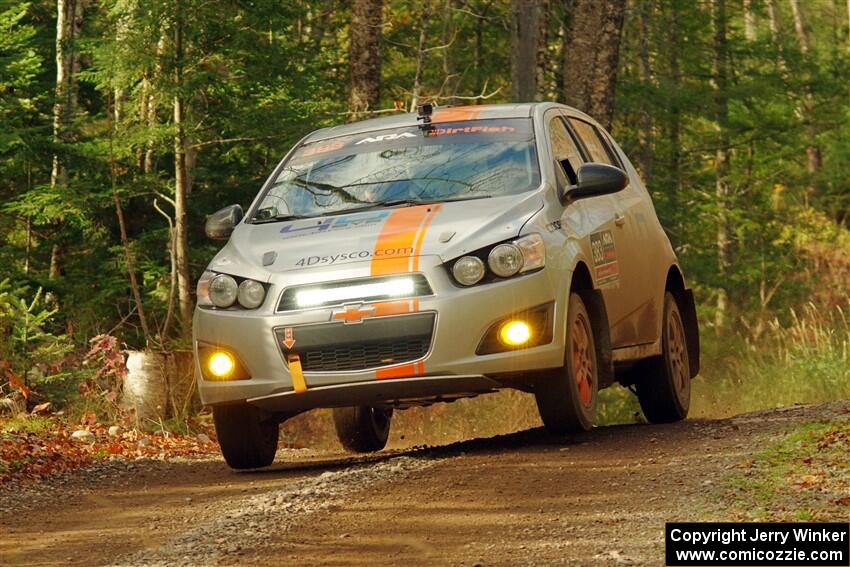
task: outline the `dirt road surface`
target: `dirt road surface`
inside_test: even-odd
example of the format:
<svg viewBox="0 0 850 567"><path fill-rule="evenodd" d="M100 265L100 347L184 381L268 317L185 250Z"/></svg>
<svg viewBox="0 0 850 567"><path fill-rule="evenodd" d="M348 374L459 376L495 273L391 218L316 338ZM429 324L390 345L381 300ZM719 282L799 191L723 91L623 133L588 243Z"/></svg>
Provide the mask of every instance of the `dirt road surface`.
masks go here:
<svg viewBox="0 0 850 567"><path fill-rule="evenodd" d="M168 461L111 462L60 483L42 484L25 493L0 491L0 565L328 565L404 564L409 565L661 565L664 521L724 518L725 503L718 501L716 487L729 470L793 424L848 414L850 402L798 407L719 420L693 420L671 425L627 425L598 428L584 435L551 438L539 429L436 447L398 449L364 457L299 450L282 450L274 467L257 472L233 472L218 458Z"/></svg>

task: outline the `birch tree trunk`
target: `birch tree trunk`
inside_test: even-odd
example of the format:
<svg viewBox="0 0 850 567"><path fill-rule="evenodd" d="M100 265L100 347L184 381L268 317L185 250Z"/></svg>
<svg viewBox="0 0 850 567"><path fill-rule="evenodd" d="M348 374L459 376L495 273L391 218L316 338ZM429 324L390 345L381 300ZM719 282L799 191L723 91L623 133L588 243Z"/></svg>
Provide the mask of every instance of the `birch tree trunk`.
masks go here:
<svg viewBox="0 0 850 567"><path fill-rule="evenodd" d="M55 98L53 110L53 142L60 145L68 141L70 133L70 124L75 110L73 104L75 98L74 93L74 32L76 28L75 21L77 14L77 0L57 0L56 56L56 66L57 70L55 86ZM56 152L53 157L51 176L51 187L55 187L67 185L67 168L63 157Z"/></svg>
<svg viewBox="0 0 850 567"><path fill-rule="evenodd" d="M568 104L591 115L607 129L611 126L613 115L613 108L621 35L625 11L625 0L577 0L570 32L567 41L564 68L564 79L565 99Z"/></svg>
<svg viewBox="0 0 850 567"><path fill-rule="evenodd" d="M73 119L76 111L77 99L76 77L79 70L79 59L75 47L75 40L81 30L83 19L83 0L57 0L57 21L55 46L56 58L56 78L54 92L55 99L53 109L53 141L57 148L73 140ZM68 170L65 156L60 149L53 154L51 170L51 188L55 191L66 187L68 183ZM48 276L51 280L59 278L61 274L62 250L61 243L55 242L51 249L50 266ZM50 292L47 297L50 303L58 306L58 298Z"/></svg>
<svg viewBox="0 0 850 567"><path fill-rule="evenodd" d="M814 97L811 87L807 87L801 111L801 117L804 124L809 142L806 149L807 172L809 176L809 182L807 188L807 195L814 195L816 191L815 177L821 168L822 160L821 150L817 143L818 129L814 119L814 110L815 104ZM804 59L808 58L811 48L810 31L806 22L799 0L789 0L794 21L794 25L800 49Z"/></svg>
<svg viewBox="0 0 850 567"><path fill-rule="evenodd" d="M358 114L371 109L377 109L380 104L381 82L381 47L383 0L352 0L352 16L349 34L350 83L348 107L354 121Z"/></svg>
<svg viewBox="0 0 850 567"><path fill-rule="evenodd" d="M186 156L186 145L184 115L185 107L183 89L183 59L184 55L183 36L183 16L181 7L178 2L174 34L175 66L175 82L176 92L173 102L173 116L175 132L174 143L175 181L175 256L177 268L178 292L178 300L181 328L184 335L188 335L191 330L192 313L193 309L188 253L187 200L189 185Z"/></svg>
<svg viewBox="0 0 850 567"><path fill-rule="evenodd" d="M541 0L512 0L512 35L512 99L517 102L530 102L535 100L538 92L537 75L538 52L540 41L540 24L542 5Z"/></svg>
<svg viewBox="0 0 850 567"><path fill-rule="evenodd" d="M745 39L748 41L755 41L755 30L756 26L755 15L752 8L752 0L743 0L744 20L744 29Z"/></svg>
<svg viewBox="0 0 850 567"><path fill-rule="evenodd" d="M730 168L729 157L727 84L728 80L728 59L727 26L725 0L712 0L711 6L714 31L713 43L712 86L714 93L715 128L717 133L715 159L715 181L717 216L717 225L716 242L718 281L724 282L718 287L715 317L715 332L719 335L726 324L728 305L727 291L724 286L729 264L728 219L728 176Z"/></svg>

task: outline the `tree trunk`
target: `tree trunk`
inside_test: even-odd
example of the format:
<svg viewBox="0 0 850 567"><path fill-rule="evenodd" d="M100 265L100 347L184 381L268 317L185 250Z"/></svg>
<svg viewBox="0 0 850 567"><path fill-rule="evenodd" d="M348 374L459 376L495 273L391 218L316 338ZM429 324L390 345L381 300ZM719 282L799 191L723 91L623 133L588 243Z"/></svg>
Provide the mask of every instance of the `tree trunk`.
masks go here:
<svg viewBox="0 0 850 567"><path fill-rule="evenodd" d="M653 162L652 134L653 126L653 117L648 103L644 103L640 113L638 134L639 148L639 165L644 182L648 184L652 174ZM650 15L648 13L652 8L652 4L644 0L637 6L638 14L638 34L639 74L640 80L647 92L652 79L652 71L649 52L648 23Z"/></svg>
<svg viewBox="0 0 850 567"><path fill-rule="evenodd" d="M83 16L83 0L57 0L57 20L55 48L56 54L56 77L54 93L55 99L53 109L53 141L58 151L53 153L51 172L51 187L54 191L66 188L68 181L68 171L65 157L58 148L72 141L72 127L77 98L76 77L79 67L79 59L76 53L75 40L81 29ZM49 279L56 279L61 276L62 246L58 242L53 244L51 251ZM52 292L47 295L47 301L57 307L58 299Z"/></svg>
<svg viewBox="0 0 850 567"><path fill-rule="evenodd" d="M512 44L512 97L515 102L530 102L535 100L538 91L537 76L538 51L540 42L540 23L542 7L540 0L512 0L512 32L511 36Z"/></svg>
<svg viewBox="0 0 850 567"><path fill-rule="evenodd" d="M567 45L564 67L564 79L565 99L568 104L591 115L606 128L610 128L613 117L613 106L619 55L620 42L625 10L625 0L577 0Z"/></svg>
<svg viewBox="0 0 850 567"><path fill-rule="evenodd" d="M175 183L175 252L178 281L178 301L182 334L186 336L190 333L193 308L188 253L187 203L188 189L188 175L186 159L186 143L185 136L183 88L183 45L182 12L178 3L178 12L175 25L174 39L175 59L175 80L176 92L173 103L175 136L174 141Z"/></svg>
<svg viewBox="0 0 850 567"><path fill-rule="evenodd" d="M419 18L419 34L416 58L416 68L412 93L410 109L411 112L415 111L418 104L422 86L422 78L426 54L425 43L426 43L428 27L430 16L430 0L421 0L422 8L421 14Z"/></svg>
<svg viewBox="0 0 850 567"><path fill-rule="evenodd" d="M540 0L540 14L538 18L538 30L536 64L536 90L535 99L537 102L548 100L550 90L547 78L549 74L549 55L547 50L549 41L549 23L552 16L550 0Z"/></svg>
<svg viewBox="0 0 850 567"><path fill-rule="evenodd" d="M744 25L745 39L748 41L755 41L755 29L756 27L755 14L752 9L752 0L743 0L744 20Z"/></svg>
<svg viewBox="0 0 850 567"><path fill-rule="evenodd" d="M714 30L713 45L712 84L714 95L715 128L717 133L715 159L715 180L717 215L717 225L716 242L718 281L723 283L718 287L715 317L715 332L719 335L726 324L728 305L727 291L724 286L729 263L728 254L728 176L730 168L729 157L727 84L728 78L728 60L727 27L725 0L712 0L712 17Z"/></svg>
<svg viewBox="0 0 850 567"><path fill-rule="evenodd" d="M814 119L814 111L815 103L812 89L808 85L804 98L801 114L809 142L806 149L807 172L809 176L809 182L807 186L807 196L814 195L816 191L815 177L821 168L822 160L821 150L817 143L818 129ZM798 39L800 50L804 58L807 59L811 49L810 30L805 20L799 0L789 0L794 21L795 31Z"/></svg>
<svg viewBox="0 0 850 567"><path fill-rule="evenodd" d="M77 0L57 0L57 21L55 50L56 54L56 67L55 98L53 110L53 140L55 144L61 144L67 141L74 109L72 105L74 98L73 94L74 40L75 21L77 10ZM56 152L53 157L51 176L51 187L55 187L67 185L67 171L63 157Z"/></svg>
<svg viewBox="0 0 850 567"><path fill-rule="evenodd" d="M348 106L354 120L359 113L379 108L380 103L381 81L381 45L383 0L352 0L352 16L349 34L350 85Z"/></svg>
<svg viewBox="0 0 850 567"><path fill-rule="evenodd" d="M114 205L119 226L120 237L129 281L132 295L136 305L136 309L146 346L150 349L151 343L151 336L143 306L141 293L135 270L135 259L128 235L121 199L118 191L117 172L117 167L114 150L115 125L120 124L123 118L121 103L121 89L115 88L114 108L110 122L108 146L109 168L111 187Z"/></svg>

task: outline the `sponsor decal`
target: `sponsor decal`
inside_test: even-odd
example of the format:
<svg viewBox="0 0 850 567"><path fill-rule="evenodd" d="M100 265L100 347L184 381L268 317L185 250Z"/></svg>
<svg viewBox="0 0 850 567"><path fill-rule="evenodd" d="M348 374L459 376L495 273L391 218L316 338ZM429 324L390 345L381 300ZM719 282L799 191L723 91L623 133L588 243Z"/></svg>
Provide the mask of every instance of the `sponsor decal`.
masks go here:
<svg viewBox="0 0 850 567"><path fill-rule="evenodd" d="M307 157L337 150L343 148L345 144L341 141L331 141L326 143L319 143L315 145L311 145L304 148L303 152L301 153L301 157Z"/></svg>
<svg viewBox="0 0 850 567"><path fill-rule="evenodd" d="M361 250L320 256L316 255L303 257L296 261L295 265L299 267L306 267L327 265L368 260L376 257L387 258L397 256L409 257L414 251L413 247L404 247L402 248L391 248L371 250Z"/></svg>
<svg viewBox="0 0 850 567"><path fill-rule="evenodd" d="M401 132L403 133L387 134L381 135L373 137L368 137L358 141L354 145L358 145L366 143L371 143L396 140L404 138L414 138L418 137L413 133L409 132Z"/></svg>
<svg viewBox="0 0 850 567"><path fill-rule="evenodd" d="M487 133L491 134L506 133L512 133L516 132L516 128L508 126L468 126L464 127L444 128L434 128L428 131L428 136L441 136L463 134Z"/></svg>
<svg viewBox="0 0 850 567"><path fill-rule="evenodd" d="M317 222L313 221L289 223L282 226L280 232L284 238L289 238L354 228L380 223L390 216L390 211L377 211L373 212L361 213L338 216L328 217Z"/></svg>
<svg viewBox="0 0 850 567"><path fill-rule="evenodd" d="M602 287L617 285L619 280L619 268L614 239L611 230L607 230L591 234L590 241L597 286Z"/></svg>

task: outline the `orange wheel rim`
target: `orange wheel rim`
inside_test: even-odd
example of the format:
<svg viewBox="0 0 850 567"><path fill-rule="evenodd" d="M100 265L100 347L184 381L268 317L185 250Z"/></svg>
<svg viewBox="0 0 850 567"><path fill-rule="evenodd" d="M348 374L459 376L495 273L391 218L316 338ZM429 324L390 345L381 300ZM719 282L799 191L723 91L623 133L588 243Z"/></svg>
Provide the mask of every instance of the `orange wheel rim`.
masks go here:
<svg viewBox="0 0 850 567"><path fill-rule="evenodd" d="M589 328L587 322L583 316L579 315L573 323L571 331L571 351L572 367L581 401L584 407L588 408L592 405L593 393L594 360Z"/></svg>
<svg viewBox="0 0 850 567"><path fill-rule="evenodd" d="M680 316L677 311L673 311L668 318L667 325L667 356L669 363L672 380L675 390L681 395L687 390L689 377L689 368L684 331Z"/></svg>

